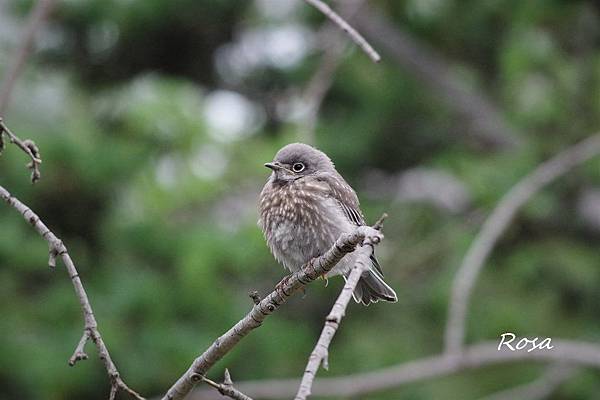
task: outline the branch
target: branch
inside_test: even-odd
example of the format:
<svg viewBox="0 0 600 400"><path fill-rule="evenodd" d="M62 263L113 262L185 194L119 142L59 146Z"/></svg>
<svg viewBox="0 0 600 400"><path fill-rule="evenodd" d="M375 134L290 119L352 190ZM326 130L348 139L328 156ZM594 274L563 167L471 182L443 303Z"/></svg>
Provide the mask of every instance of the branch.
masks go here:
<svg viewBox="0 0 600 400"><path fill-rule="evenodd" d="M31 178L32 183L35 183L41 176L39 168L42 161L39 150L35 143L31 140L22 140L12 133L4 123L2 117L0 117L0 155L4 148L3 135L8 136L9 141L17 146L27 154L32 161L26 165L32 171Z"/></svg>
<svg viewBox="0 0 600 400"><path fill-rule="evenodd" d="M353 42L357 45L377 64L381 59L379 55L359 32L358 32L351 26L339 15L334 11L325 3L320 0L303 0L308 4L316 8L347 34Z"/></svg>
<svg viewBox="0 0 600 400"><path fill-rule="evenodd" d="M388 390L407 384L488 366L522 361L541 362L560 362L600 369L600 345L593 343L559 339L552 339L553 350L511 351L505 348L499 351L497 342L484 342L469 346L456 353L447 353L423 358L365 373L355 374L334 378L320 378L316 380L312 391L314 396L347 398L363 396L370 393ZM238 388L256 398L267 399L289 398L295 394L299 379L285 379L283 380L263 380L237 383ZM209 392L199 389L189 400L212 399Z"/></svg>
<svg viewBox="0 0 600 400"><path fill-rule="evenodd" d="M178 400L183 398L191 391L193 387L210 368L226 354L233 349L240 340L253 330L259 327L266 318L276 310L299 289L330 271L346 254L354 251L356 246L369 238L376 240L381 237L380 233L369 226L359 226L351 233L342 235L336 242L324 255L312 260L300 269L289 276L276 286L275 290L253 307L248 314L214 342L204 353L194 360L189 368L168 391L162 400Z"/></svg>
<svg viewBox="0 0 600 400"><path fill-rule="evenodd" d="M411 73L438 96L442 98L450 109L454 109L457 113L467 124L466 133L480 145L501 148L512 148L519 144L518 135L507 123L500 110L488 99L484 93L479 92L452 73L452 65L440 55L391 23L380 14L368 10L364 10L356 16L356 22L362 31L386 51L402 68Z"/></svg>
<svg viewBox="0 0 600 400"><path fill-rule="evenodd" d="M15 52L14 57L11 57L13 61L5 75L0 91L0 116L4 113L9 102L15 83L22 71L26 61L30 54L33 48L33 44L36 32L40 29L55 4L55 0L39 0L31 12L24 30L21 43Z"/></svg>
<svg viewBox="0 0 600 400"><path fill-rule="evenodd" d="M568 379L572 377L578 369L570 365L566 365L561 363L557 363L548 367L544 374L534 381L523 385L503 390L486 397L480 400L512 400L516 399L531 400L540 400L548 398L554 391Z"/></svg>
<svg viewBox="0 0 600 400"><path fill-rule="evenodd" d="M235 400L253 400L252 398L246 395L233 387L233 383L228 369L226 369L224 376L224 383L220 384L209 379L205 377L201 377L202 381L213 387L217 389L221 395L229 397Z"/></svg>
<svg viewBox="0 0 600 400"><path fill-rule="evenodd" d="M322 363L324 368L328 370L328 358L329 346L338 329L354 290L363 272L369 268L370 264L370 257L373 253L373 248L371 244L366 244L357 250L358 254L357 260L340 294L326 319L325 325L315 347L311 354L299 387L295 400L305 400L310 396L313 383L320 365Z"/></svg>
<svg viewBox="0 0 600 400"><path fill-rule="evenodd" d="M118 390L122 390L138 400L145 399L127 386L121 378L119 373L100 334L90 303L76 268L63 242L53 234L35 213L28 207L10 194L7 190L0 186L0 198L20 213L49 244L49 265L53 268L56 264L56 258L60 257L72 282L83 313L84 321L84 332L68 364L73 365L78 361L88 358L83 349L88 339L93 341L110 379L111 387L110 399L112 400Z"/></svg>
<svg viewBox="0 0 600 400"><path fill-rule="evenodd" d="M514 186L502 198L487 220L483 224L482 228L469 249L453 281L451 297L449 303L449 312L445 335L445 349L449 352L458 351L463 346L465 333L466 315L471 293L478 276L497 241L504 232L514 218L518 210L535 194L545 186L572 169L600 153L600 134L596 134L565 150L539 166Z"/></svg>
<svg viewBox="0 0 600 400"><path fill-rule="evenodd" d="M325 50L321 61L317 69L314 73L303 91L301 97L303 102L307 108L306 114L302 119L300 123L300 130L299 134L301 143L315 144L315 128L318 114L325 96L333 84L334 74L341 62L343 57L346 41L338 35L339 33L335 27L333 22L329 22L322 28L319 36L329 40L330 43L323 45ZM339 5L344 15L348 17L353 17L356 13L362 4L364 0L350 1L347 0Z"/></svg>

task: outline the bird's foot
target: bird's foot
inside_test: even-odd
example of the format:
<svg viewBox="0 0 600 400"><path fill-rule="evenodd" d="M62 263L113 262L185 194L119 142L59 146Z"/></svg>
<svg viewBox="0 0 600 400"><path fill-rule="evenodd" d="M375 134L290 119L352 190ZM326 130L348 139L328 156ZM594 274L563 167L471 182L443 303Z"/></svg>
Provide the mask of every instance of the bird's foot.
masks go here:
<svg viewBox="0 0 600 400"><path fill-rule="evenodd" d="M328 279L326 275L327 274L323 274L319 276L319 279L321 279L325 281L325 287L328 287L329 280Z"/></svg>

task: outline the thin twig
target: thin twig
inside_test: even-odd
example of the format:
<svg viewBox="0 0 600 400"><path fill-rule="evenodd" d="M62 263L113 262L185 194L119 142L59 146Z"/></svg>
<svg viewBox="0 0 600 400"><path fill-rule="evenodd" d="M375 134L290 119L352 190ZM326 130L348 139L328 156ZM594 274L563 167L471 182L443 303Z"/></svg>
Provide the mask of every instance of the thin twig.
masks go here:
<svg viewBox="0 0 600 400"><path fill-rule="evenodd" d="M32 52L35 35L43 24L55 4L56 0L39 0L31 12L26 25L24 31L20 45L15 51L15 55L11 58L12 62L4 76L0 90L0 116L4 113L9 102L15 83L22 71L27 59Z"/></svg>
<svg viewBox="0 0 600 400"><path fill-rule="evenodd" d="M388 215L387 213L383 213L382 215L376 222L373 226L373 229L380 231L383 227L383 222L387 219Z"/></svg>
<svg viewBox="0 0 600 400"><path fill-rule="evenodd" d="M379 232L368 226L359 226L351 233L342 235L326 253L303 266L300 270L292 274L285 279L267 296L252 308L250 312L211 345L203 354L196 358L189 368L166 393L162 400L178 400L184 398L193 388L199 377L204 376L209 369L226 354L233 349L240 340L253 330L259 327L265 319L275 311L297 291L329 271L347 254L354 251L357 245L370 238L375 242L381 237Z"/></svg>
<svg viewBox="0 0 600 400"><path fill-rule="evenodd" d="M201 377L202 381L215 388L224 396L230 397L235 400L253 400L252 398L246 395L233 387L233 383L228 369L226 369L223 383L220 384L207 378L203 376Z"/></svg>
<svg viewBox="0 0 600 400"><path fill-rule="evenodd" d="M574 365L592 367L600 370L600 345L596 343L553 338L552 342L553 350L539 349L528 352L527 350L513 351L504 348L499 351L497 342L488 341L466 347L457 353L446 353L422 358L373 371L331 378L316 378L312 391L314 396L345 398L364 396L371 393L393 389L403 385L494 365L518 362L560 362ZM299 379L275 379L241 382L236 383L237 388L255 398L266 399L273 399L289 398L295 394L299 383ZM214 399L207 390L197 390L196 395L190 396L189 400Z"/></svg>
<svg viewBox="0 0 600 400"><path fill-rule="evenodd" d="M117 390L123 390L138 400L145 399L127 386L121 378L119 373L99 332L91 305L76 268L63 242L57 237L50 230L32 210L12 195L0 185L0 198L19 212L49 244L49 266L54 267L57 256L61 258L72 282L83 313L84 323L84 331L81 339L77 345L74 354L69 361L69 365L74 365L78 360L85 358L84 346L88 340L92 340L96 346L99 356L105 367L111 382L111 394L109 398L113 398Z"/></svg>
<svg viewBox="0 0 600 400"><path fill-rule="evenodd" d="M370 264L370 257L373 253L373 249L372 245L365 245L357 250L358 256L354 266L340 294L326 319L324 327L316 345L311 354L294 400L305 400L310 396L313 383L320 365L322 364L324 369L328 370L328 357L330 344L338 329L354 290L363 272L369 268Z"/></svg>
<svg viewBox="0 0 600 400"><path fill-rule="evenodd" d="M600 134L596 134L565 150L539 166L509 190L502 198L487 220L483 224L482 228L469 249L454 279L449 304L449 312L445 335L445 348L447 352L459 351L464 344L467 310L472 290L479 274L498 240L514 218L518 210L534 195L545 186L574 168L600 153Z"/></svg>
<svg viewBox="0 0 600 400"><path fill-rule="evenodd" d="M8 136L10 143L14 144L22 150L31 158L31 162L26 165L31 171L31 181L34 183L41 178L40 168L42 161L38 146L30 139L22 140L12 133L6 125L0 116L0 155L4 148L3 135Z"/></svg>
<svg viewBox="0 0 600 400"><path fill-rule="evenodd" d="M339 15L334 11L325 3L320 0L303 0L307 3L316 8L334 23L348 35L354 43L358 45L374 62L378 63L381 59L380 55L375 51L362 35L351 26Z"/></svg>
<svg viewBox="0 0 600 400"><path fill-rule="evenodd" d="M91 336L89 329L84 329L82 336L73 354L69 360L69 366L73 366L79 361L88 359L88 355L85 351L85 346L90 338Z"/></svg>

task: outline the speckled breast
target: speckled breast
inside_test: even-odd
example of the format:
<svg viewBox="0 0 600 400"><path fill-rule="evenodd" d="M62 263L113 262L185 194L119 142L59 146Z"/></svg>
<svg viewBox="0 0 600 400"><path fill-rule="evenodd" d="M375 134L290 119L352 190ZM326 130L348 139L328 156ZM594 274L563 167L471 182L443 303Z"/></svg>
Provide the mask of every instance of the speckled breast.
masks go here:
<svg viewBox="0 0 600 400"><path fill-rule="evenodd" d="M316 183L305 182L300 180L281 185L277 184L268 184L261 195L260 208L261 218L260 223L269 246L275 258L291 271L295 271L311 259L324 253L334 242L342 231L344 227L340 225L339 211L323 187Z"/></svg>

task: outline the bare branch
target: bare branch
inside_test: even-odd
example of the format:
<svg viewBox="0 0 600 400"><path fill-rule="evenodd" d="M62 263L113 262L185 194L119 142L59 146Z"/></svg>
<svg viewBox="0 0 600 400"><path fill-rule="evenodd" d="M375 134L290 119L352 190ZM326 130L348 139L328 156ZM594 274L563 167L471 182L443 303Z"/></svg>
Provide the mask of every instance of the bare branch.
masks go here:
<svg viewBox="0 0 600 400"><path fill-rule="evenodd" d="M370 267L370 257L373 253L373 246L366 244L357 250L358 254L357 260L340 294L326 319L325 325L318 341L314 349L311 354L299 387L295 400L305 400L310 396L313 383L320 365L322 363L324 368L328 370L328 358L329 346L338 329L354 290L364 271Z"/></svg>
<svg viewBox="0 0 600 400"><path fill-rule="evenodd" d="M0 89L0 116L4 113L8 104L16 81L20 75L27 60L32 50L36 33L43 24L55 4L56 0L38 0L30 14L22 36L22 40L13 57L11 57L12 63L6 73Z"/></svg>
<svg viewBox="0 0 600 400"><path fill-rule="evenodd" d="M85 358L84 348L87 341L91 339L95 344L100 357L105 367L111 382L111 394L109 398L113 398L117 390L123 390L138 400L145 399L127 386L121 378L119 373L99 332L92 308L76 268L63 242L52 233L49 229L31 209L10 194L7 190L0 186L0 198L19 212L49 244L50 260L50 266L54 265L56 257L60 257L72 282L83 313L84 323L84 332L77 346L74 354L69 361L69 365L73 365L79 360Z"/></svg>
<svg viewBox="0 0 600 400"><path fill-rule="evenodd" d="M200 377L204 382L218 390L220 394L231 398L235 400L253 400L252 398L246 395L233 387L233 383L228 369L225 370L224 383L220 384L209 379L205 377Z"/></svg>
<svg viewBox="0 0 600 400"><path fill-rule="evenodd" d="M485 397L480 400L512 400L516 399L529 400L542 400L547 398L561 385L578 371L574 366L559 363L549 366L542 376L530 383L504 390Z"/></svg>
<svg viewBox="0 0 600 400"><path fill-rule="evenodd" d="M386 20L382 15L370 10L362 10L355 18L356 23L362 31L386 51L402 68L411 73L425 85L430 87L438 96L466 122L468 128L463 131L480 145L501 148L510 148L519 144L518 135L509 125L500 111L484 94L471 87L452 73L451 64L433 50Z"/></svg>
<svg viewBox="0 0 600 400"><path fill-rule="evenodd" d="M388 215L387 213L383 213L382 215L376 222L373 226L373 229L375 229L379 231L383 228L383 222L387 219Z"/></svg>
<svg viewBox="0 0 600 400"><path fill-rule="evenodd" d="M204 376L209 369L226 354L233 349L240 340L253 330L259 327L266 318L276 310L299 289L331 270L346 254L353 252L358 244L370 239L375 243L381 236L379 232L368 226L359 226L351 233L342 235L326 253L303 266L300 270L290 275L278 284L275 290L253 307L248 314L214 342L204 353L194 360L189 368L167 392L162 400L178 400L184 398L192 389L199 377Z"/></svg>
<svg viewBox="0 0 600 400"><path fill-rule="evenodd" d="M320 378L315 381L312 391L314 396L343 398L360 397L373 392L388 390L407 384L488 366L522 361L541 362L560 362L600 369L600 344L560 339L552 339L553 350L511 351L505 348L498 350L498 342L484 342L469 346L456 353L447 353L406 362L393 366L365 373L355 374L334 378ZM265 380L242 382L236 384L238 389L256 398L265 399L274 399L289 398L295 394L298 384L298 379L286 379L282 380ZM198 390L189 400L213 399L206 390Z"/></svg>
<svg viewBox="0 0 600 400"><path fill-rule="evenodd" d="M79 361L88 359L88 355L85 351L85 346L90 338L90 333L88 329L84 329L82 336L72 356L69 360L69 366L73 366Z"/></svg>
<svg viewBox="0 0 600 400"><path fill-rule="evenodd" d="M535 194L546 185L581 164L600 153L600 134L596 134L563 151L551 159L543 163L514 186L504 195L489 217L484 223L481 230L470 247L454 279L449 304L449 312L445 335L445 349L449 352L459 351L464 342L467 309L472 290L479 274L498 240L515 216L518 210Z"/></svg>
<svg viewBox="0 0 600 400"><path fill-rule="evenodd" d="M343 38L333 22L330 21L324 25L319 34L327 44L323 45L324 49L324 54L318 67L307 84L302 93L302 101L305 105L307 109L305 114L300 123L299 131L300 141L306 143L311 144L315 144L315 130L318 114L324 99L333 84L335 71L336 71L342 60L347 41ZM348 18L352 18L365 0L361 0L349 1L347 0L340 3L341 12Z"/></svg>
<svg viewBox="0 0 600 400"><path fill-rule="evenodd" d="M4 135L8 136L10 143L14 144L22 150L31 158L31 162L26 165L32 172L31 179L33 184L40 179L41 175L39 168L42 162L41 156L38 148L34 142L28 139L22 140L12 133L4 123L2 117L0 117L0 155L4 147L3 136Z"/></svg>
<svg viewBox="0 0 600 400"><path fill-rule="evenodd" d="M377 63L381 60L380 56L364 38L364 37L347 23L343 18L330 8L327 4L320 0L303 0L307 3L316 8L334 23L348 35L354 43L358 45L371 59L373 61Z"/></svg>

